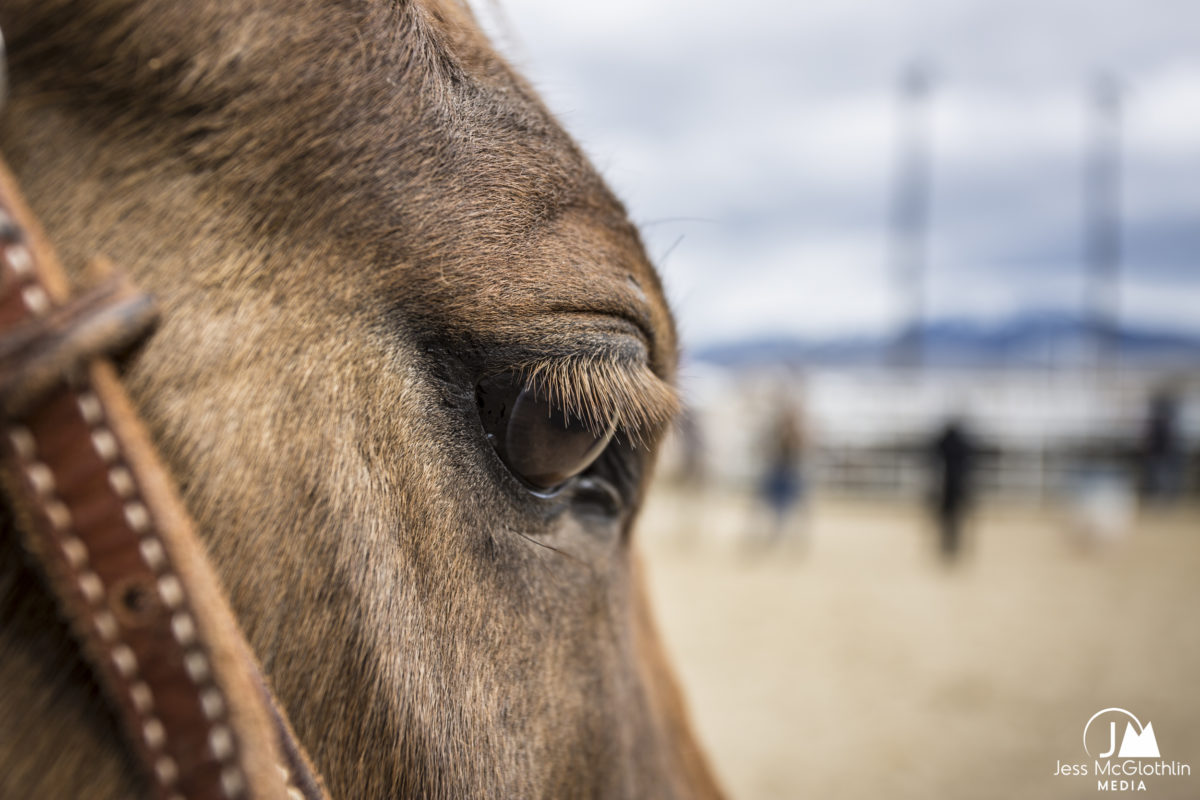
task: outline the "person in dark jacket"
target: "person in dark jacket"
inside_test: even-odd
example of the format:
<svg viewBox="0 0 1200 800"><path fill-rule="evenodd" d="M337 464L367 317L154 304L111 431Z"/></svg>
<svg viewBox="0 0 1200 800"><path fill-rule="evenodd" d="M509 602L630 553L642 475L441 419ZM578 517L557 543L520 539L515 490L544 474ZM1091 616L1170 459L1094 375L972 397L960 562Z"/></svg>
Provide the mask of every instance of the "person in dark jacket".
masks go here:
<svg viewBox="0 0 1200 800"><path fill-rule="evenodd" d="M949 562L957 558L961 548L963 520L972 498L972 476L975 448L963 422L958 419L951 419L943 427L932 444L931 453L935 474L934 511L937 518L940 536L940 550L944 559Z"/></svg>
<svg viewBox="0 0 1200 800"><path fill-rule="evenodd" d="M1167 504L1176 500L1183 491L1186 456L1186 449L1180 435L1178 401L1174 393L1163 389L1152 398L1143 437L1140 458L1140 486L1143 502Z"/></svg>

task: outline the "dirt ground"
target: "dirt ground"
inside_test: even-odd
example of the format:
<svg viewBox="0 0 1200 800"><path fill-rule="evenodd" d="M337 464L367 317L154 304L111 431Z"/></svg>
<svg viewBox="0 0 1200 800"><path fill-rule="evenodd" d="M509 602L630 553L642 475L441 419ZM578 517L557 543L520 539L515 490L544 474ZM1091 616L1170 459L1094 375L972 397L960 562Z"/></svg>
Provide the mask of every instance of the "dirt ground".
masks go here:
<svg viewBox="0 0 1200 800"><path fill-rule="evenodd" d="M1142 513L1127 540L1087 553L1071 543L1065 513L1031 506L984 506L970 531L972 548L955 570L934 558L932 535L919 508L894 502L816 498L806 516L807 546L767 552L742 546L750 515L745 497L713 491L702 497L660 487L651 494L639 531L661 627L690 699L695 723L731 796L745 800L776 798L1093 798L1099 795L1095 777L1053 776L1059 761L1091 763L1082 748L1082 731L1091 714L1117 705L1154 724L1163 759L1191 764L1192 777L1150 777L1137 797L1200 798L1200 510Z"/></svg>

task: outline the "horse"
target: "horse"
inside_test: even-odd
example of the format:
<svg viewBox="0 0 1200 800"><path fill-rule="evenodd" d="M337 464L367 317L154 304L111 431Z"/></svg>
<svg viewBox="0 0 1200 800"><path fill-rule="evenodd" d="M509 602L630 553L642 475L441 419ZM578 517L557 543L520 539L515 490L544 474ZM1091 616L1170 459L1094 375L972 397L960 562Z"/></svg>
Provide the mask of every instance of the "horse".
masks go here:
<svg viewBox="0 0 1200 800"><path fill-rule="evenodd" d="M457 0L192 0L4 0L0 24L8 45L10 95L0 118L0 147L75 282L87 283L89 258L101 253L158 299L162 321L154 335L120 362L123 379L178 485L237 618L294 730L335 798L718 798L722 794L690 725L685 703L655 628L633 530L662 433L675 413L676 335L661 285L624 208L532 90L491 46L469 8ZM147 789L36 570L21 553L6 514L0 533L0 797L136 797Z"/></svg>

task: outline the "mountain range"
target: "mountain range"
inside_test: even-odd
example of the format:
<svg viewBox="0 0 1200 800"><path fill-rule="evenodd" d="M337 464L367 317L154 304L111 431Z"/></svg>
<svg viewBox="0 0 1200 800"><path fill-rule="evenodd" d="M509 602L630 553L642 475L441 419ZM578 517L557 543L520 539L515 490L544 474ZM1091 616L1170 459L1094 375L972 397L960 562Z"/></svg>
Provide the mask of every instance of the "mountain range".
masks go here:
<svg viewBox="0 0 1200 800"><path fill-rule="evenodd" d="M1031 367L1069 367L1095 364L1099 358L1126 366L1200 368L1200 332L1126 324L1107 327L1101 336L1092 320L1068 313L1041 312L1018 315L993 323L956 319L933 320L890 335L810 339L787 336L766 336L706 345L691 352L692 360L723 366L742 367L777 365L814 366L866 366L893 363L917 363L930 366Z"/></svg>

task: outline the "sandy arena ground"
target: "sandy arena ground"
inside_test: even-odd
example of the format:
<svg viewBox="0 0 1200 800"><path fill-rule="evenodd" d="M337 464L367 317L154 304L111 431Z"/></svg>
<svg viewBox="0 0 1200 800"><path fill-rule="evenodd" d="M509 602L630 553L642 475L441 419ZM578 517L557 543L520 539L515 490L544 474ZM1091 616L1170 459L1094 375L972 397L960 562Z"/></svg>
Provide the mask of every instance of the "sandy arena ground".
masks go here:
<svg viewBox="0 0 1200 800"><path fill-rule="evenodd" d="M1200 787L1200 511L1143 513L1128 540L1090 554L1071 546L1064 514L1030 507L985 506L970 531L974 546L958 569L946 569L932 555L932 537L920 508L882 501L817 499L807 514L808 547L802 551L748 552L737 539L750 526L748 501L734 494L712 492L702 498L659 487L649 502L639 530L661 626L688 693L696 724L730 796L744 800L775 798L948 798L1098 798L1095 777L1053 777L1058 760L1090 763L1080 743L1084 724L1095 711L1118 705L1153 723L1163 759L1191 763L1192 777L1151 777L1138 797L1199 798Z"/></svg>

